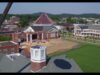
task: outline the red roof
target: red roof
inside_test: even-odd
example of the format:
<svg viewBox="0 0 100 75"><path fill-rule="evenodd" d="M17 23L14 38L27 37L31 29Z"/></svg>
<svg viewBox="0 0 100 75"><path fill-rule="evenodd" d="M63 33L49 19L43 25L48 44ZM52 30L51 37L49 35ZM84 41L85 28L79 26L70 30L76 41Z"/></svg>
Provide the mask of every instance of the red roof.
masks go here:
<svg viewBox="0 0 100 75"><path fill-rule="evenodd" d="M50 17L49 18L47 14L41 14L34 23L37 24L54 24L54 22Z"/></svg>

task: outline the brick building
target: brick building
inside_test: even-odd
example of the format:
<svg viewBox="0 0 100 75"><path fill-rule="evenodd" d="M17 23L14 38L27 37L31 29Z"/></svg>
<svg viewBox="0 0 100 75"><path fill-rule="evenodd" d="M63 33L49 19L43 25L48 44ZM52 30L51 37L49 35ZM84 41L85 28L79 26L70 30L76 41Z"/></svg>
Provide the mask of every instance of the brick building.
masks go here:
<svg viewBox="0 0 100 75"><path fill-rule="evenodd" d="M57 26L55 22L49 17L48 16L47 14L42 14L37 18L37 20L33 22L35 23L33 23L23 31L25 35L25 38L27 42L30 41L32 42L34 40L47 40L53 38L59 38L60 35L58 27L55 26Z"/></svg>
<svg viewBox="0 0 100 75"><path fill-rule="evenodd" d="M19 45L16 43L12 41L8 41L4 42L1 42L0 45L0 53L7 54L16 53L20 52L18 51L19 49Z"/></svg>

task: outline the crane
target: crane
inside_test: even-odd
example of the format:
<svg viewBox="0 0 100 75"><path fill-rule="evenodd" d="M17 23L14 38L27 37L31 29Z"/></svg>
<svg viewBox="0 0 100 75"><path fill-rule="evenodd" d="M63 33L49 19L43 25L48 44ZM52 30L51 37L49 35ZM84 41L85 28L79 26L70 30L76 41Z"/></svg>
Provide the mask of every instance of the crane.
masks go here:
<svg viewBox="0 0 100 75"><path fill-rule="evenodd" d="M8 13L13 3L14 2L8 2L8 3L5 9L4 10L0 20L0 29L2 25L2 24L4 21L6 17L6 16Z"/></svg>

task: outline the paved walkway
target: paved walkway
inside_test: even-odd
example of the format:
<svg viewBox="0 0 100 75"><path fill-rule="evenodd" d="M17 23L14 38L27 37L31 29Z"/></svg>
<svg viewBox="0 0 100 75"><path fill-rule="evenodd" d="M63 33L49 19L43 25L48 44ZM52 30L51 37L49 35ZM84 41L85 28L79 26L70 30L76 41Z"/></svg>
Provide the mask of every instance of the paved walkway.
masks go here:
<svg viewBox="0 0 100 75"><path fill-rule="evenodd" d="M41 70L38 72L82 72L82 71L78 65L79 64L75 64L77 63L72 59L69 59L64 56L66 55L62 55L60 56L56 56L52 58L51 58L46 67L45 67ZM70 69L63 69L55 65L54 61L57 59L62 59L70 63L71 67ZM27 68L22 71L23 72L30 72L30 66L27 67ZM62 65L63 65L63 64L62 63Z"/></svg>

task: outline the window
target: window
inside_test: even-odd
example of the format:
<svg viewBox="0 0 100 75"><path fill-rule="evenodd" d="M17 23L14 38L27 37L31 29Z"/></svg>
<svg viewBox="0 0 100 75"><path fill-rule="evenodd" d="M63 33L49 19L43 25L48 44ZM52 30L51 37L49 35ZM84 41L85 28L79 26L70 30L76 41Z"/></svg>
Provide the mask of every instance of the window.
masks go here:
<svg viewBox="0 0 100 75"><path fill-rule="evenodd" d="M41 57L44 57L44 50L41 50Z"/></svg>
<svg viewBox="0 0 100 75"><path fill-rule="evenodd" d="M36 50L35 53L35 57L39 56L38 55L38 50Z"/></svg>

